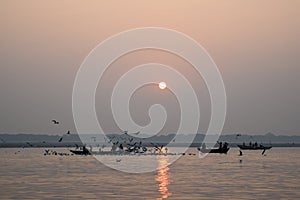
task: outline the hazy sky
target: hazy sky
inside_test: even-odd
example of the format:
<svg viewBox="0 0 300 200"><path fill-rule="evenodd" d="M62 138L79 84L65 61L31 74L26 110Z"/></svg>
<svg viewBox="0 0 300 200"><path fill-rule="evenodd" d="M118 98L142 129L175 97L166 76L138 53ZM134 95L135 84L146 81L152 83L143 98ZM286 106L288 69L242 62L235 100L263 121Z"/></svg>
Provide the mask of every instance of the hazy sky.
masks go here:
<svg viewBox="0 0 300 200"><path fill-rule="evenodd" d="M0 5L0 109L0 133L38 133L57 134L69 129L75 133L75 128L72 115L72 89L77 70L88 53L100 42L112 35L131 28L153 26L174 29L190 36L200 43L210 54L218 66L223 77L227 93L228 107L227 116L223 133L237 132L259 134L270 132L286 135L300 135L300 54L300 13L300 0L273 1L158 1L29 1L1 0ZM100 82L97 93L96 104L100 123L104 125L105 131L112 132L120 130L114 124L109 108L109 99L106 98L110 92L114 83L122 74L135 65L150 62L157 62L171 65L186 76L191 82L200 100L201 114L200 131L205 131L209 120L210 106L207 89L201 77L196 75L190 65L173 54L151 50L130 53L113 63L105 78ZM155 86L148 86L136 92L131 103L133 118L141 125L148 123L147 110L152 103L162 103L170 114L164 132L171 132L177 129L180 114L176 100L171 93L159 91ZM60 120L63 124L57 128L49 122L53 118Z"/></svg>

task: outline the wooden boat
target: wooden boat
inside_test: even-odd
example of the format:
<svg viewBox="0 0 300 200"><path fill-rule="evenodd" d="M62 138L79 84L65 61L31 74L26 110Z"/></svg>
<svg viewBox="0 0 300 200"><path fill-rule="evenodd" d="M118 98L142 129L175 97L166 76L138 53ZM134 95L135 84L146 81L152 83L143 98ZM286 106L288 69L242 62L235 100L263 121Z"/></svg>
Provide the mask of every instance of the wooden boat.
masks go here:
<svg viewBox="0 0 300 200"><path fill-rule="evenodd" d="M85 146L81 149L83 150L70 150L70 152L75 154L76 155L91 155L91 153Z"/></svg>
<svg viewBox="0 0 300 200"><path fill-rule="evenodd" d="M212 149L200 148L198 147L197 149L202 153L214 153L227 154L227 152L228 152L230 148L229 147L223 148L216 148Z"/></svg>
<svg viewBox="0 0 300 200"><path fill-rule="evenodd" d="M253 145L237 145L240 149L245 150L267 150L272 148L272 146L265 146L261 145L257 146Z"/></svg>

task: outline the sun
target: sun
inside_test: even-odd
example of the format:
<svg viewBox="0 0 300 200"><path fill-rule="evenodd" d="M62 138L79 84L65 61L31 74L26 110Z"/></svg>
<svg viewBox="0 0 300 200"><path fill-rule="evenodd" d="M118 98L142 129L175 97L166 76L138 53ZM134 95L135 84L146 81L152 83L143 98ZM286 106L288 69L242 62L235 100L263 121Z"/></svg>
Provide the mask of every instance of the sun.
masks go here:
<svg viewBox="0 0 300 200"><path fill-rule="evenodd" d="M165 82L161 82L159 83L159 87L162 91L163 90L167 87Z"/></svg>

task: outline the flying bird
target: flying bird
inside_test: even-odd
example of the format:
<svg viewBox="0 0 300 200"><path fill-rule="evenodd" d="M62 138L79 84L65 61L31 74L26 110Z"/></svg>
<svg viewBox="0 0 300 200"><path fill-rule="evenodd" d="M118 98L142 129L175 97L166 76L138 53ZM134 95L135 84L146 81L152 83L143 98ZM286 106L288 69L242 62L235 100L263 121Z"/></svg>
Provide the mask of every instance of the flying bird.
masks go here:
<svg viewBox="0 0 300 200"><path fill-rule="evenodd" d="M63 138L64 137L61 137L58 142L62 142Z"/></svg>
<svg viewBox="0 0 300 200"><path fill-rule="evenodd" d="M137 135L141 132L139 131L133 134Z"/></svg>
<svg viewBox="0 0 300 200"><path fill-rule="evenodd" d="M58 121L54 119L53 118L52 122L57 125L59 124L59 121Z"/></svg>

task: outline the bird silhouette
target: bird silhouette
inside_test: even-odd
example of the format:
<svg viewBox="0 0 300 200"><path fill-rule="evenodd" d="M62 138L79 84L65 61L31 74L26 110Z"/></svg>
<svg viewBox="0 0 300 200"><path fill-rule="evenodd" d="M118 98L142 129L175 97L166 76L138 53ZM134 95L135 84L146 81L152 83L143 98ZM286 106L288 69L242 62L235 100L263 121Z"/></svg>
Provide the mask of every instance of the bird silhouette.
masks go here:
<svg viewBox="0 0 300 200"><path fill-rule="evenodd" d="M236 134L236 135L235 139L239 139L237 138L241 136L241 134Z"/></svg>
<svg viewBox="0 0 300 200"><path fill-rule="evenodd" d="M69 129L66 134L70 134L70 133Z"/></svg>
<svg viewBox="0 0 300 200"><path fill-rule="evenodd" d="M61 137L58 142L62 142L63 138L64 137Z"/></svg>
<svg viewBox="0 0 300 200"><path fill-rule="evenodd" d="M26 143L31 147L33 147L33 145L31 143L27 142Z"/></svg>
<svg viewBox="0 0 300 200"><path fill-rule="evenodd" d="M54 119L53 118L52 122L57 125L59 124L59 121L58 121Z"/></svg>
<svg viewBox="0 0 300 200"><path fill-rule="evenodd" d="M133 134L137 135L141 132L139 131Z"/></svg>
<svg viewBox="0 0 300 200"><path fill-rule="evenodd" d="M240 152L239 156L243 156L243 154L241 150L239 150L239 154Z"/></svg>

